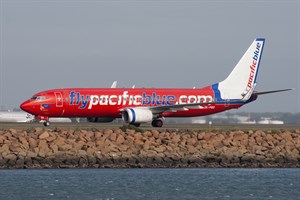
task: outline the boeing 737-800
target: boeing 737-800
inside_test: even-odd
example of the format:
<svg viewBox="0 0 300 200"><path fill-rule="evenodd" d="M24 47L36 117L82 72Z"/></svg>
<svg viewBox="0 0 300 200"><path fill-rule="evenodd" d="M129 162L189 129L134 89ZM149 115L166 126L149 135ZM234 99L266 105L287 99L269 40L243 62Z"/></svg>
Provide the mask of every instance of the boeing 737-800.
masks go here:
<svg viewBox="0 0 300 200"><path fill-rule="evenodd" d="M152 122L152 126L160 128L163 124L162 118L169 117L191 117L208 115L232 109L236 109L257 99L258 95L277 92L285 91L290 89L261 92L256 92L255 89L257 77L265 42L265 38L256 38L233 70L226 79L218 83L198 89L193 88L189 89L178 89L162 88L158 89L132 88L116 88L115 84L110 88L77 88L57 89L40 92L32 96L31 98L20 105L21 109L36 116L37 119L44 121L44 126L50 126L49 118L54 117L85 117L91 122L110 122L117 118L122 118L125 122L138 126L142 123Z"/></svg>

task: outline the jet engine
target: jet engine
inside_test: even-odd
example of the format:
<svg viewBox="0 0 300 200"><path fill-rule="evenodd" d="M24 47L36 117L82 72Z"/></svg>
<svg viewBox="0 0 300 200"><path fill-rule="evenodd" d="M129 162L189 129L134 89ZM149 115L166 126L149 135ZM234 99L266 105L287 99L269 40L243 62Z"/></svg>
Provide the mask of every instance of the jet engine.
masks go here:
<svg viewBox="0 0 300 200"><path fill-rule="evenodd" d="M128 109L124 109L124 111L122 113L122 119L127 123L132 123L130 124L136 123L151 122L153 119L153 115L151 111L147 109L137 108L126 108Z"/></svg>
<svg viewBox="0 0 300 200"><path fill-rule="evenodd" d="M88 123L89 122L102 123L108 122L111 122L116 118L106 117L91 117L87 118Z"/></svg>

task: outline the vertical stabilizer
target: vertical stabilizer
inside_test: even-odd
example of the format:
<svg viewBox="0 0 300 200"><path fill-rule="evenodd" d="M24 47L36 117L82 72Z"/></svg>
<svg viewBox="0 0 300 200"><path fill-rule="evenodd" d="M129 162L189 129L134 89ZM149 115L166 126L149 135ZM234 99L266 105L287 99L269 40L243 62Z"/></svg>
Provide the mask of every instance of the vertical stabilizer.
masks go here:
<svg viewBox="0 0 300 200"><path fill-rule="evenodd" d="M227 78L223 81L219 83L217 87L220 92L220 96L222 100L229 99L233 99L248 100L251 96L253 92L256 85L256 80L260 64L261 58L263 51L265 40L264 38L256 38L241 59Z"/></svg>

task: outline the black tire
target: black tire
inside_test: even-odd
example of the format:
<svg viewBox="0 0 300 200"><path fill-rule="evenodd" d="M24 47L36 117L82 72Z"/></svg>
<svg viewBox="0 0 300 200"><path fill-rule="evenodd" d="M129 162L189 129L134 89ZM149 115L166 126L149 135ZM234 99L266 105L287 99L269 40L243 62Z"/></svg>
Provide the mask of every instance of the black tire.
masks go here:
<svg viewBox="0 0 300 200"><path fill-rule="evenodd" d="M163 121L159 119L156 119L152 121L152 126L155 127L162 127L163 125Z"/></svg>
<svg viewBox="0 0 300 200"><path fill-rule="evenodd" d="M45 125L43 126L47 126L45 127L50 126L50 122L49 121L45 121L43 124Z"/></svg>

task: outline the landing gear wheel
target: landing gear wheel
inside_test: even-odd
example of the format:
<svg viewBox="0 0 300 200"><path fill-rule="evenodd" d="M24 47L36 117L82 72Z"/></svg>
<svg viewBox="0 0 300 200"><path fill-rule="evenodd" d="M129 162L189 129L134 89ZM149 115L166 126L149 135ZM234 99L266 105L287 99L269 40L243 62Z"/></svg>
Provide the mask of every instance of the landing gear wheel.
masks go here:
<svg viewBox="0 0 300 200"><path fill-rule="evenodd" d="M50 126L50 122L49 121L45 121L43 124L45 125L43 126L47 126L45 127Z"/></svg>
<svg viewBox="0 0 300 200"><path fill-rule="evenodd" d="M140 127L141 124L139 123L132 123L130 124L136 127Z"/></svg>
<svg viewBox="0 0 300 200"><path fill-rule="evenodd" d="M163 124L162 120L158 119L156 119L152 121L152 126L155 127L162 127L163 125Z"/></svg>

